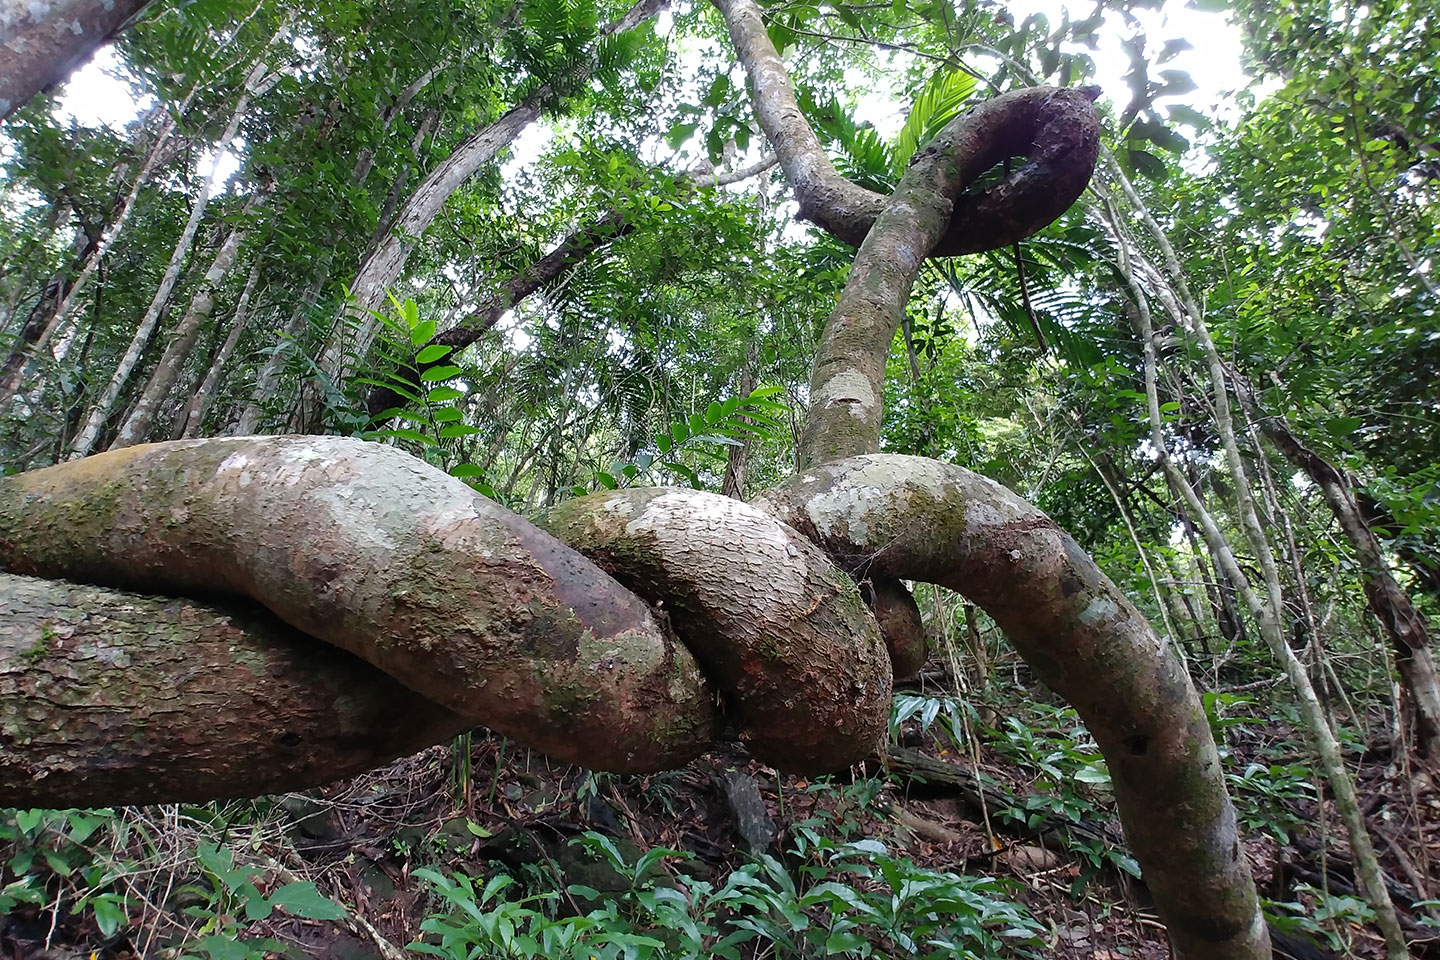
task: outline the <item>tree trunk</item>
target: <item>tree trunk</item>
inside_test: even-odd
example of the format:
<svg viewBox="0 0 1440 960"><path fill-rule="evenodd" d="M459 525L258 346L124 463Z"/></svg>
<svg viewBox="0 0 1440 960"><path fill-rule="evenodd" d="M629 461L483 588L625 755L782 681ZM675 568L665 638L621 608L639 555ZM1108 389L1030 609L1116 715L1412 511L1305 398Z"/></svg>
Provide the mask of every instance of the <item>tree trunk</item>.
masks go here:
<svg viewBox="0 0 1440 960"><path fill-rule="evenodd" d="M329 270L332 258L328 253L321 260L315 273L296 303L285 325L278 332L277 342L258 373L250 399L241 412L235 428L235 435L251 435L259 433L266 416L265 402L275 395L286 363L286 349L281 345L299 343L308 324L309 314L330 275Z"/></svg>
<svg viewBox="0 0 1440 960"><path fill-rule="evenodd" d="M757 115L799 199L802 214L843 239L864 237L844 290L827 323L812 369L811 402L800 447L801 477L761 503L870 577L921 579L950 587L981 603L1044 680L1073 703L1108 759L1125 828L1180 958L1259 960L1270 953L1266 931L1203 708L1181 662L1074 543L1007 491L982 490L977 478L935 461L879 456L834 459L878 448L886 359L923 257L949 250L951 238L1003 246L1048 224L1072 204L1090 180L1098 148L1098 123L1087 92L1030 90L1001 95L948 124L914 160L891 195L872 202L838 176L800 112L787 75L751 0L716 0L748 76ZM997 188L956 205L955 199L980 174L1017 152L1028 161ZM1016 200L1034 190L1033 204Z"/></svg>
<svg viewBox="0 0 1440 960"><path fill-rule="evenodd" d="M153 801L158 780L171 784L165 795L174 801L196 801L302 789L355 775L467 729L471 723L419 696L356 657L313 641L258 607L237 602L220 607L63 582L0 574L0 789L0 804L7 806L102 806Z"/></svg>
<svg viewBox="0 0 1440 960"><path fill-rule="evenodd" d="M1168 270L1166 276L1145 263L1146 279L1166 294L1159 298L1179 328L1193 335L1208 362L1215 420L1229 468L1243 530L1258 559L1263 580L1264 595L1255 589L1241 568L1224 534L1172 457L1163 432L1157 386L1157 350L1148 301L1138 279L1133 244L1125 238L1113 203L1106 208L1107 220L1120 252L1120 272L1129 288L1144 352L1146 392L1151 438L1162 465L1202 529L1217 561L1257 622L1261 635L1295 692L1305 730L1314 745L1348 834L1359 872L1364 878L1365 892L1384 936L1389 960L1403 960L1409 955L1356 795L1355 784L1345 766L1340 747L1303 665L1289 646L1279 619L1284 606L1276 564L1249 486L1230 415L1228 388L1221 362L1201 315L1184 285L1183 274L1167 238L1139 200L1127 178L1112 159L1110 166L1133 208L1164 253ZM1177 291L1167 287L1165 276L1176 278Z"/></svg>
<svg viewBox="0 0 1440 960"><path fill-rule="evenodd" d="M224 280L233 267L247 233L246 220L265 199L265 191L253 195L239 216L239 223L233 227L194 292L189 308L170 334L169 344L153 371L128 417L123 422L109 449L118 449L144 441L150 432L155 417L179 376L193 349L203 323L209 319L214 307L216 286Z"/></svg>
<svg viewBox="0 0 1440 960"><path fill-rule="evenodd" d="M262 257L257 255L235 309L230 330L225 341L211 362L203 380L192 396L179 426L180 436L186 439L196 438L202 429L204 420L227 363L234 352L246 328L250 314L250 303L261 271Z"/></svg>
<svg viewBox="0 0 1440 960"><path fill-rule="evenodd" d="M131 188L111 212L111 223L100 240L86 251L74 280L44 316L35 318L37 322L27 350L25 342L33 333L28 323L20 345L13 349L0 372L0 412L7 408L23 382L28 365L36 354L47 346L65 322L91 277L95 275L104 256L116 241L134 209L139 192L170 153L176 122L167 114L163 114L163 119Z"/></svg>
<svg viewBox="0 0 1440 960"><path fill-rule="evenodd" d="M143 316L131 341L105 389L93 405L79 434L72 444L69 459L77 459L86 455L95 447L116 403L148 346L163 311L168 303L215 185L220 157L227 151L237 132L251 98L262 91L267 79L268 66L263 61L256 64L247 76L227 127L214 146L215 162L192 206L190 216L175 246L168 265L150 305Z"/></svg>
<svg viewBox="0 0 1440 960"><path fill-rule="evenodd" d="M347 330L326 347L319 360L320 370L333 381L338 381L344 373L348 357L362 357L367 353L379 326L369 312L383 306L386 290L394 286L404 268L412 247L412 239L423 235L453 193L516 138L540 113L541 105L551 94L547 83L495 121L467 137L449 157L429 172L402 206L391 228L366 255L350 287L354 300L350 312L356 327L352 338ZM652 18L664 4L664 0L639 0L620 19L600 28L602 37L629 30Z"/></svg>
<svg viewBox="0 0 1440 960"><path fill-rule="evenodd" d="M0 0L0 47L6 54L0 61L0 121L9 116L38 92L62 81L97 49L108 41L148 4L150 0L51 0L42 4L25 0Z"/></svg>
<svg viewBox="0 0 1440 960"><path fill-rule="evenodd" d="M1282 415L1258 417L1260 428L1288 460L1307 475L1321 491L1359 563L1363 588L1369 607L1384 628L1396 652L1396 665L1413 715L1415 751L1430 764L1440 770L1440 687L1426 619L1392 575L1380 544L1359 507L1349 477L1320 454L1303 444ZM1241 397L1253 407L1257 399L1251 386L1237 376L1235 380Z"/></svg>
<svg viewBox="0 0 1440 960"><path fill-rule="evenodd" d="M729 448L725 470L721 485L721 495L743 500L748 456L752 441L751 436L747 433L738 445ZM738 385L738 396L747 397L756 389L756 368L758 364L760 338L757 331L751 331L746 358Z"/></svg>

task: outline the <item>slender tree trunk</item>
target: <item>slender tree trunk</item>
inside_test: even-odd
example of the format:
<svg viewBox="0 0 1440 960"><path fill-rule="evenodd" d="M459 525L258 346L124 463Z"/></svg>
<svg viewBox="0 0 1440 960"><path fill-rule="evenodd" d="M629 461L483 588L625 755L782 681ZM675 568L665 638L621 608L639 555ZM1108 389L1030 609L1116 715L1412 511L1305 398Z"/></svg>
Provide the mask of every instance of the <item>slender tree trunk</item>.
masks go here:
<svg viewBox="0 0 1440 960"><path fill-rule="evenodd" d="M351 286L353 301L350 313L356 326L352 345L344 335L327 347L320 359L320 368L333 379L340 375L346 363L346 355L362 356L368 349L377 329L377 323L369 312L383 307L386 290L394 285L403 270L415 238L421 236L439 214L451 195L504 147L509 145L540 114L539 97L532 97L462 142L451 155L428 174L405 201L392 224L367 253Z"/></svg>
<svg viewBox="0 0 1440 960"><path fill-rule="evenodd" d="M0 370L0 381L9 384L17 382L34 346L48 328L99 245L101 238L85 223L77 227L72 249L72 262L48 279L39 297L28 312L24 322L16 333L9 354Z"/></svg>
<svg viewBox="0 0 1440 960"><path fill-rule="evenodd" d="M90 453L97 443L104 427L152 337L161 315L168 303L215 185L220 160L234 138L252 97L264 90L267 81L268 65L263 61L255 64L247 76L229 122L214 148L215 161L193 204L190 216L176 244L160 284L111 380L92 407L79 434L73 442L69 459L77 459Z"/></svg>
<svg viewBox="0 0 1440 960"><path fill-rule="evenodd" d="M351 286L353 301L350 313L356 325L354 336L337 336L321 355L318 366L333 382L342 376L348 356L363 356L368 350L379 327L369 311L382 307L387 288L393 287L402 272L413 245L411 240L424 234L454 192L515 138L539 116L541 104L552 94L547 83L527 99L462 142L448 158L431 170L402 205L392 227L366 255ZM629 30L654 16L665 4L666 0L638 0L621 18L601 28L602 37Z"/></svg>
<svg viewBox="0 0 1440 960"><path fill-rule="evenodd" d="M246 328L249 317L250 303L261 271L262 257L257 254L244 288L236 305L230 329L226 339L213 359L203 380L192 396L180 424L180 438L189 439L199 436L210 403L229 359L233 354Z"/></svg>
<svg viewBox="0 0 1440 960"><path fill-rule="evenodd" d="M208 320L214 308L216 287L226 278L233 267L247 233L246 220L264 200L266 194L262 192L253 195L240 215L240 223L231 230L195 291L187 311L171 333L168 346L152 372L129 416L125 419L109 449L118 449L144 441L151 430L156 415L177 380L193 349L203 323Z"/></svg>
<svg viewBox="0 0 1440 960"><path fill-rule="evenodd" d="M726 496L743 500L748 457L752 441L751 437L747 434L738 445L729 447L726 467L721 486L721 493ZM752 333L745 363L739 383L739 396L748 397L756 388L756 368L759 356L758 351L759 335Z"/></svg>
<svg viewBox="0 0 1440 960"><path fill-rule="evenodd" d="M301 340L309 319L308 315L330 275L331 256L326 254L296 304L283 328L279 332L278 341L257 375L255 387L236 424L235 435L251 435L259 432L267 414L265 402L276 394L286 362L287 352L280 344L297 343Z"/></svg>
<svg viewBox="0 0 1440 960"><path fill-rule="evenodd" d="M1124 234L1113 202L1104 213L1115 239L1121 275L1127 283L1138 316L1145 361L1146 390L1152 442L1164 467L1202 528L1225 573L1257 621L1262 636L1295 692L1306 731L1316 748L1325 776L1334 794L1336 807L1347 828L1356 872L1385 939L1388 960L1406 960L1410 955L1358 801L1354 781L1346 768L1341 750L1306 670L1287 642L1280 616L1284 607L1278 570L1254 500L1231 420L1227 382L1221 361L1201 315L1183 282L1183 273L1168 241L1113 158L1109 165L1134 210L1164 254L1169 278L1174 278L1177 289L1167 287L1167 276L1150 267L1145 275L1153 289L1166 288L1160 299L1179 329L1193 334L1209 363L1215 421L1222 442L1245 535L1259 561L1265 589L1263 598L1253 587L1216 522L1172 458L1163 431L1157 387L1157 350L1148 302L1132 262L1133 243Z"/></svg>
<svg viewBox="0 0 1440 960"><path fill-rule="evenodd" d="M1260 428L1282 454L1318 486L1360 564L1362 584L1369 607L1384 628L1396 652L1396 664L1413 718L1415 750L1430 764L1440 768L1440 687L1426 619L1392 575L1380 544L1359 507L1349 477L1327 459L1301 442L1283 415L1257 417ZM1253 408L1258 399L1252 387L1237 375L1234 381L1241 399Z"/></svg>
<svg viewBox="0 0 1440 960"><path fill-rule="evenodd" d="M132 186L112 211L111 224L99 241L87 251L74 279L54 306L43 318L36 318L37 323L27 349L24 342L31 332L29 324L21 342L11 353L0 372L0 410L4 410L19 390L30 362L37 353L46 348L67 319L91 278L96 274L105 255L113 246L133 211L140 191L163 161L170 157L175 123L171 116L162 113L163 119Z"/></svg>
<svg viewBox="0 0 1440 960"><path fill-rule="evenodd" d="M362 256L362 271L372 255L378 250L396 227L394 217L405 191L414 164L406 162L395 175L376 219L376 225L367 244L366 251ZM437 108L427 111L417 127L410 144L410 154L418 157L439 120L440 114ZM383 290L370 309L379 309L383 299ZM357 179L361 170L357 164Z"/></svg>

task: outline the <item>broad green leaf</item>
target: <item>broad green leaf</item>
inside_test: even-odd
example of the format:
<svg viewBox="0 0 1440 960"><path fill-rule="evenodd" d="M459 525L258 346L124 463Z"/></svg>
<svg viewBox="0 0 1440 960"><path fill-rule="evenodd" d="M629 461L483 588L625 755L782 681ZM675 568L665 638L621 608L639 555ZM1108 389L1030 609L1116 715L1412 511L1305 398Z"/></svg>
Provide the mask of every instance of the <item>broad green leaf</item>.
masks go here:
<svg viewBox="0 0 1440 960"><path fill-rule="evenodd" d="M416 355L416 362L420 364L427 364L436 362L452 353L454 349L452 346L440 344L431 344L422 348Z"/></svg>
<svg viewBox="0 0 1440 960"><path fill-rule="evenodd" d="M438 436L443 439L453 439L462 437L473 436L483 432L480 428L467 424L453 424L439 429Z"/></svg>
<svg viewBox="0 0 1440 960"><path fill-rule="evenodd" d="M419 311L417 303L413 299L407 298L400 307L400 314L408 329L412 331L420 324Z"/></svg>
<svg viewBox="0 0 1440 960"><path fill-rule="evenodd" d="M341 905L319 893L314 883L307 881L296 881L285 885L271 895L270 900L274 906L298 917L315 920L339 920L347 916L347 912Z"/></svg>
<svg viewBox="0 0 1440 960"><path fill-rule="evenodd" d="M698 126L698 122L677 122L671 127L666 136L666 141L672 150L678 150L694 133Z"/></svg>
<svg viewBox="0 0 1440 960"><path fill-rule="evenodd" d="M203 951L215 960L250 960L253 951L249 945L233 937L229 937L211 934L194 941L193 947Z"/></svg>
<svg viewBox="0 0 1440 960"><path fill-rule="evenodd" d="M455 477L464 479L467 478L484 476L485 472L483 468L478 465L471 463L463 463L452 467L449 471L450 475Z"/></svg>

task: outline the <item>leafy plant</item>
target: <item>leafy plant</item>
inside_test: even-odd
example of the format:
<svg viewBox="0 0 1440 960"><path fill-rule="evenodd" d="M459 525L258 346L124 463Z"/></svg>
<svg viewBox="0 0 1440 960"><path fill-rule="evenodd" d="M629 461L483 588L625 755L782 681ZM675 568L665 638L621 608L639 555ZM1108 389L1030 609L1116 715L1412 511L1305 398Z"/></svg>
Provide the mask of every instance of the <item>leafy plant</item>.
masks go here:
<svg viewBox="0 0 1440 960"><path fill-rule="evenodd" d="M740 960L740 945L752 942L775 957L880 957L898 954L927 958L1024 956L1040 942L1041 926L1021 907L1006 899L1012 888L1002 881L929 870L890 855L884 845L872 840L836 843L804 826L797 833L796 853L803 865L793 871L770 855L734 870L720 886L678 872L672 882L654 882L655 865L667 859L687 859L691 855L656 847L631 862L608 837L591 832L573 841L604 862L629 885L624 896L605 898L593 888L571 884L566 893L602 903L583 917L554 918L550 912L561 896L553 890L508 903L499 895L515 882L503 873L481 885L465 875L446 877L426 868L415 871L449 907L446 913L433 915L422 925L433 941L410 945L415 952L454 958L564 956L645 960L710 957Z"/></svg>
<svg viewBox="0 0 1440 960"><path fill-rule="evenodd" d="M246 924L267 920L277 908L294 916L316 920L337 920L346 917L345 909L320 893L311 881L291 881L267 895L262 893L254 880L265 871L250 865L236 865L233 852L227 847L205 842L196 849L196 859L201 869L198 880L180 890L198 899L184 910L199 921L197 935L188 941L181 958L199 956L219 960L259 960L269 953L286 949L285 945L271 938L251 938L243 935Z"/></svg>
<svg viewBox="0 0 1440 960"><path fill-rule="evenodd" d="M889 734L892 742L898 742L904 725L911 722L917 724L922 734L929 733L941 748L958 749L965 744L965 721L961 711L967 708L957 698L945 697L931 697L898 692L893 698L889 724Z"/></svg>
<svg viewBox="0 0 1440 960"><path fill-rule="evenodd" d="M789 411L784 405L770 399L783 391L778 387L760 387L743 397L732 397L722 402L710 402L703 413L698 412L651 437L653 451L643 451L627 461L617 461L609 471L596 471L595 476L598 486L611 490L626 486L633 481L653 474L659 467L681 476L695 488L702 489L704 485L696 470L680 461L679 454L682 450L693 450L720 463L724 462L725 456L714 449L741 445L746 437L773 437L783 424L777 417ZM577 496L590 492L577 485L570 491Z"/></svg>

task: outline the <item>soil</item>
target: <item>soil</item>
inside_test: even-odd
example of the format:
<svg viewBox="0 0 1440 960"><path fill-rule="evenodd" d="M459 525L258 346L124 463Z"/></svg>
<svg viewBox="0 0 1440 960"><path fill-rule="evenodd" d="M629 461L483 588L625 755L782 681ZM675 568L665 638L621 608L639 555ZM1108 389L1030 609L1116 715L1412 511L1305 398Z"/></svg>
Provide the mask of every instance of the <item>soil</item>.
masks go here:
<svg viewBox="0 0 1440 960"><path fill-rule="evenodd" d="M300 877L348 907L350 918L337 922L302 920L278 912L243 927L247 936L275 938L287 956L339 960L388 960L402 955L437 902L411 871L422 866L484 878L500 869L626 895L624 881L587 860L568 841L591 829L611 837L633 858L657 845L694 854L692 865L663 861L654 874L661 883L678 869L722 879L757 850L792 859L797 826L820 818L833 830L881 841L894 853L934 870L1009 878L1015 895L1049 930L1042 955L1064 960L1162 960L1170 956L1164 932L1142 883L1113 868L1095 869L1064 842L1066 824L1051 820L1026 829L950 787L899 781L867 782L879 769L857 769L847 781L817 785L759 766L737 747L710 755L681 770L646 777L592 776L477 730L471 737L467 768L457 763L455 747L436 747L353 781L243 809L228 837L238 860L256 864L261 893ZM1440 895L1440 794L1429 774L1403 771L1384 747L1366 749L1358 769L1362 796L1417 958L1440 957L1440 933L1422 924L1422 900ZM87 912L18 907L0 921L0 958L85 958L107 960L178 955L159 946L197 933L197 923L176 893L193 880L175 858L130 883L147 905L114 939L101 938ZM1355 897L1346 850L1331 803L1316 804L1312 795L1275 799L1275 817L1301 826L1285 842L1251 824L1245 843L1263 896L1321 919L1312 888ZM910 730L906 738L917 753L990 778L997 789L1022 797L1034 793L1034 777L987 748L974 757L955 757ZM1305 960L1333 956L1384 957L1373 926L1331 924L1340 952L1276 928L1277 956ZM1231 744L1233 769L1275 765L1273 746L1292 731L1247 726L1244 742ZM166 823L187 823L181 807L136 813L163 832ZM1090 822L1077 828L1121 846L1121 834L1114 822ZM749 791L752 805L726 799Z"/></svg>

